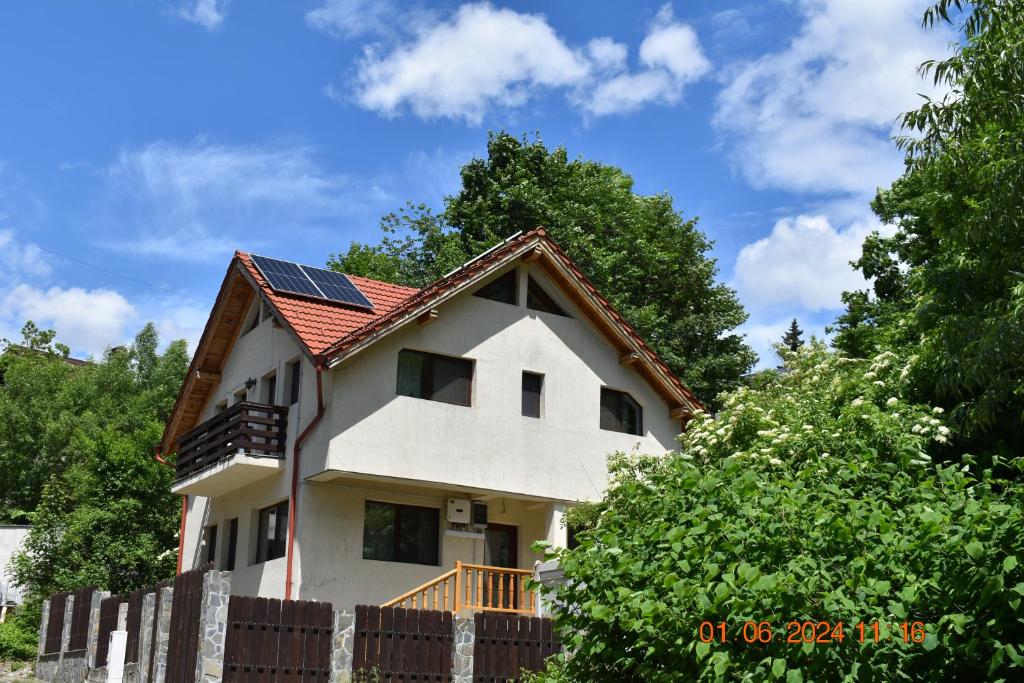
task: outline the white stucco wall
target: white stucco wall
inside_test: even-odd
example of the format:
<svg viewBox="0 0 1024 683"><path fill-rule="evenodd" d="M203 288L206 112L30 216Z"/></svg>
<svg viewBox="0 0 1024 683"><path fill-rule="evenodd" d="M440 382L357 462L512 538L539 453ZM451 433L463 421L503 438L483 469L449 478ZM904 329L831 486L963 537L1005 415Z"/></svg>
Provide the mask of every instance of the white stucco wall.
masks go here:
<svg viewBox="0 0 1024 683"><path fill-rule="evenodd" d="M471 563L484 563L485 552L483 541L445 534L446 492L440 489L419 491L412 493L387 490L386 485L363 485L349 481L344 484L310 484L303 488L301 512L305 521L298 539L298 557L301 564L301 580L297 586L297 595L303 599L330 601L335 605L380 604L437 577L455 566L456 560ZM362 559L364 510L366 500L405 504L438 509L441 520L439 566ZM530 550L534 541L546 538L551 504L501 498L488 500L490 523L517 526L519 567L529 568L541 557Z"/></svg>
<svg viewBox="0 0 1024 683"><path fill-rule="evenodd" d="M11 602L20 603L21 599L21 591L12 586L12 578L8 570L11 559L18 551L29 531L30 527L17 525L0 525L0 601L6 600Z"/></svg>
<svg viewBox="0 0 1024 683"><path fill-rule="evenodd" d="M568 501L598 499L606 483L606 455L617 450L662 453L673 449L680 424L669 417L669 408L635 370L620 365L617 351L592 328L537 268L520 266L520 305L513 306L466 294L441 305L437 321L422 327L413 324L369 347L334 372L328 424L319 436L331 436L323 469L442 483ZM396 395L397 354L403 347L475 360L471 406L467 407ZM645 435L637 436L599 429L600 387L604 386L627 391L643 406ZM528 310L524 304L527 270L575 317L569 318ZM523 370L544 374L542 418L521 416L521 377ZM318 464L311 457L303 462L305 476L316 474Z"/></svg>
<svg viewBox="0 0 1024 683"><path fill-rule="evenodd" d="M286 458L281 471L264 480L212 500L203 497L189 496L182 569L191 568L205 561L202 540L203 528L218 524L218 566L223 566L228 538L226 521L236 517L239 521L239 545L236 556L236 572L233 585L240 594L282 597L284 592L284 559L280 559L254 566L249 566L251 546L255 532L252 527L256 511L288 497L291 477L291 453L295 438L316 413L315 370L287 330L275 326L270 318L237 339L221 372L221 381L211 394L201 419L206 420L215 415L217 404L224 400L233 405L235 393L245 390L245 383L250 377L258 382L247 394L247 400L265 402L262 379L272 373L277 373L277 404L284 403L288 394L286 364L299 359L302 365L299 403L289 407Z"/></svg>

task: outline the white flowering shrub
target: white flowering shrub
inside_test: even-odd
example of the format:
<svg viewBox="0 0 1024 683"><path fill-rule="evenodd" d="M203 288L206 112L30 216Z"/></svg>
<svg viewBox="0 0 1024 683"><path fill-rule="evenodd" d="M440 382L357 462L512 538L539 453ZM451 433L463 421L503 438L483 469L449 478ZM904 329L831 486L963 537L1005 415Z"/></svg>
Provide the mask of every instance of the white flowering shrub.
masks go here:
<svg viewBox="0 0 1024 683"><path fill-rule="evenodd" d="M941 418L941 409L906 404L899 398L905 390L906 374L894 353L886 352L869 361L856 361L833 354L818 342L784 354L786 365L782 372L773 373L756 388L741 388L729 395L717 419L705 413L698 414L681 439L683 454L704 463L731 457L776 467L795 459L843 457L850 452L874 451L905 464L924 464L930 460L927 449L931 442L945 442L950 431Z"/></svg>
<svg viewBox="0 0 1024 683"><path fill-rule="evenodd" d="M718 416L699 415L681 438L681 452L667 456L617 455L610 459L610 485L602 502L570 512L570 521L587 523L576 550L555 552L567 579L555 596L568 608L557 611L554 623L572 656L553 661L540 678L554 682L735 680L758 681L1021 680L1024 633L1024 484L996 479L990 470L971 472L968 457L954 465L930 462L929 450L941 446L949 433L940 411L904 402L904 365L890 353L868 361L849 361L813 344L786 358L786 368L727 396ZM804 641L807 622L816 635L827 622L825 640ZM800 625L800 639L789 643L793 621Z"/></svg>

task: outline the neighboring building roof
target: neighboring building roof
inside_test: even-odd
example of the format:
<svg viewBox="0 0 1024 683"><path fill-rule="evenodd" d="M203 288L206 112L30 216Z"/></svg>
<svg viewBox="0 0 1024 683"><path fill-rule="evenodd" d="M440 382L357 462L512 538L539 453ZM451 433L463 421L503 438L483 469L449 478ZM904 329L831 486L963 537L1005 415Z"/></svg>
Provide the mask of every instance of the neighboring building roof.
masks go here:
<svg viewBox="0 0 1024 683"><path fill-rule="evenodd" d="M178 436L198 423L198 419L236 337L256 290L316 365L334 366L431 310L515 259L536 262L557 284L620 353L620 361L633 367L657 390L676 418L683 419L702 406L693 394L603 296L542 228L516 235L420 290L355 276L349 277L374 304L374 310L365 310L330 301L313 299L272 290L246 253L236 251L160 444L163 452L171 451Z"/></svg>

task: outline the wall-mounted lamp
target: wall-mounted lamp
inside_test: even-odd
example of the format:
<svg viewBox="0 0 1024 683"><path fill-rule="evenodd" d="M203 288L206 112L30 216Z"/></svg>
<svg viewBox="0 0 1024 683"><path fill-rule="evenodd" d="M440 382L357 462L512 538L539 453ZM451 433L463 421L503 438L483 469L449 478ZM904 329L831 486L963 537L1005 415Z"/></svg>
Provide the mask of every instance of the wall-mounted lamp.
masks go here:
<svg viewBox="0 0 1024 683"><path fill-rule="evenodd" d="M247 390L251 390L256 384L257 380L251 377L246 380L246 381L244 385L245 386Z"/></svg>

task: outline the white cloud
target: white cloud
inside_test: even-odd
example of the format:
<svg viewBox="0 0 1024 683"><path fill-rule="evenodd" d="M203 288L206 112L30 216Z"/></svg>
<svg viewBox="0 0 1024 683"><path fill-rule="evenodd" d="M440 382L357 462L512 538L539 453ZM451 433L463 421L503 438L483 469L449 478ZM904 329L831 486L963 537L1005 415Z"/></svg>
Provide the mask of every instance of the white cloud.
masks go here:
<svg viewBox="0 0 1024 683"><path fill-rule="evenodd" d="M364 36L386 36L395 37L402 31L403 25L420 26L431 24L435 21L433 11L415 7L398 8L392 0L325 0L323 4L307 12L305 18L308 25L315 30L336 38L347 39Z"/></svg>
<svg viewBox="0 0 1024 683"><path fill-rule="evenodd" d="M178 17L197 24L209 31L218 29L226 17L230 0L195 0L181 6L177 10Z"/></svg>
<svg viewBox="0 0 1024 683"><path fill-rule="evenodd" d="M25 320L33 320L41 327L58 330L58 339L75 350L96 355L101 354L105 347L122 342L125 338L127 324L136 318L136 310L121 294L109 289L86 289L75 287L65 289L55 286L43 289L26 284L20 284L9 290L0 304L0 321L6 321L5 327L20 326Z"/></svg>
<svg viewBox="0 0 1024 683"><path fill-rule="evenodd" d="M736 165L752 185L798 191L870 193L895 178L902 170L901 156L889 140L897 115L919 105L918 93L931 91L915 72L921 61L945 55L951 34L941 30L924 30L919 23L926 0L867 0L855 3L844 0L799 0L797 7L804 20L798 33L784 48L733 68L718 99L714 123L728 140Z"/></svg>
<svg viewBox="0 0 1024 683"><path fill-rule="evenodd" d="M421 32L411 44L400 46L385 54L368 47L359 68L356 98L360 106L387 115L394 115L406 104L421 118L463 118L472 123L478 123L489 106L516 106L525 102L536 88L570 86L579 83L589 73L589 64L580 54L567 46L542 16L494 8L488 3L462 5L451 19Z"/></svg>
<svg viewBox="0 0 1024 683"><path fill-rule="evenodd" d="M711 65L702 52L698 36L691 26L674 21L670 5L665 5L659 12L639 48L640 62L647 68L635 73L621 73L610 78L582 86L577 98L587 115L593 117L632 112L650 104L674 104L680 100L685 86L701 78L710 71ZM625 60L625 46L621 46L620 66Z"/></svg>
<svg viewBox="0 0 1024 683"><path fill-rule="evenodd" d="M186 146L162 141L124 150L102 174L106 184L107 223L116 227L109 231L103 244L117 251L188 261L222 262L238 247L253 248L283 235L335 222L342 217L362 216L394 198L379 183L327 171L317 162L313 148L302 146L280 147L219 145L200 139Z"/></svg>
<svg viewBox="0 0 1024 683"><path fill-rule="evenodd" d="M640 71L626 73L628 47L607 37L596 37L581 47L572 46L559 36L543 15L523 13L482 3L462 4L447 21L437 21L433 15L421 13L415 17L389 9L384 17L394 43L388 50L377 44L365 47L356 71L354 99L363 108L392 117L407 109L420 118L451 118L479 124L488 109L520 107L540 91L561 89L590 117L629 112L651 103L670 104L678 102L686 85L704 76L711 69L691 26L674 20L669 4L660 10L639 48ZM307 21L317 29L336 35L387 34L376 9L361 11L365 4L351 0L333 0L307 14ZM326 93L339 100L349 96L341 86L330 85ZM397 41L395 25L405 26L406 42Z"/></svg>
<svg viewBox="0 0 1024 683"><path fill-rule="evenodd" d="M22 242L16 239L13 230L0 230L0 285L9 285L11 280L17 276L24 275L34 277L45 277L51 273L52 269L44 253L34 244Z"/></svg>
<svg viewBox="0 0 1024 683"><path fill-rule="evenodd" d="M871 218L856 222L841 230L835 229L826 217L802 215L777 221L769 235L742 248L736 259L733 282L745 306L757 312L778 305L790 306L795 310L816 312L841 308L841 292L864 287L865 281L861 273L853 269L849 262L859 257L864 238L874 229L889 235L892 229Z"/></svg>

